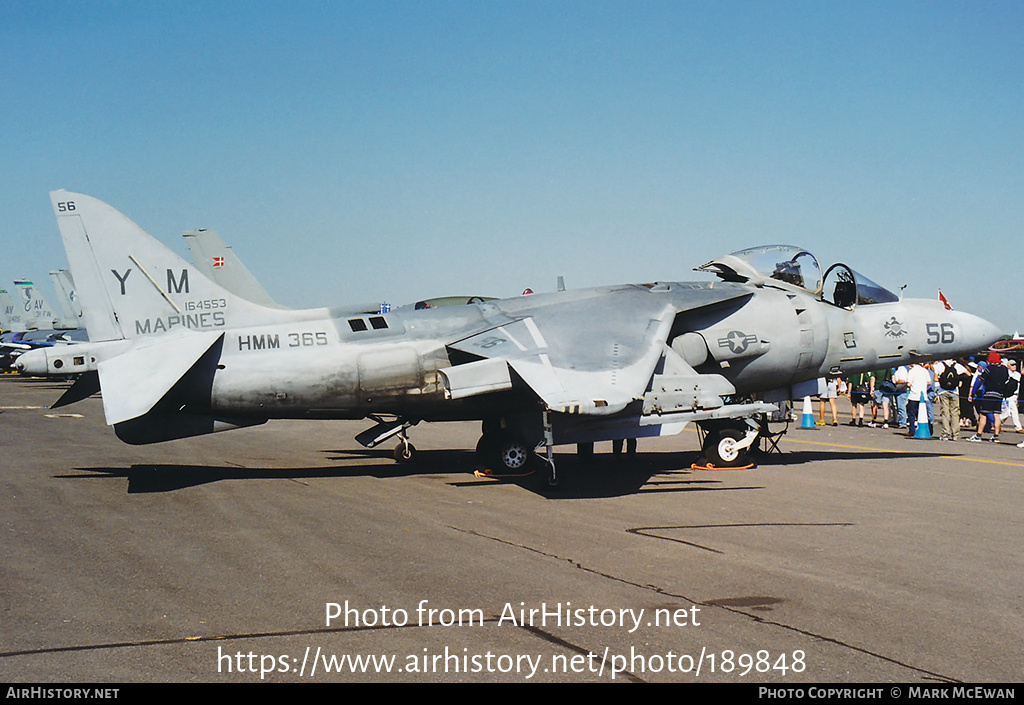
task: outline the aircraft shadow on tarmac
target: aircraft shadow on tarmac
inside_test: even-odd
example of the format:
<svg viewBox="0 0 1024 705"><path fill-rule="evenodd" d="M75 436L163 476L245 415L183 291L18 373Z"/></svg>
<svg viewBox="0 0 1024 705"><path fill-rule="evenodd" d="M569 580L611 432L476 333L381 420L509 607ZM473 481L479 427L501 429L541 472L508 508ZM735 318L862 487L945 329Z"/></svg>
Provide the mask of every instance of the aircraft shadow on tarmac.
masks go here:
<svg viewBox="0 0 1024 705"><path fill-rule="evenodd" d="M549 499L605 498L652 493L754 490L763 488L763 475L757 484L732 484L736 480L743 481L751 471L740 469L722 469L714 472L690 468L699 455L694 451L638 452L633 458L599 454L582 461L572 453L554 454L559 480L558 488L548 486L542 462L535 473L522 477L477 477L471 473L482 468L471 450L421 450L415 464L397 464L390 461L391 451L379 449L353 450L323 450L329 460L338 461L359 457L378 461L356 465L282 468L173 464L135 464L127 468L103 467L81 467L75 469L88 474L65 474L56 477L68 479L121 477L128 480L128 494L169 492L227 480L285 479L290 480L356 477L371 477L382 479L433 475L447 479L450 486L462 489L485 488L509 483ZM901 451L799 450L781 454L759 455L759 467L763 469L837 460L889 460L915 458L944 457L951 454Z"/></svg>
<svg viewBox="0 0 1024 705"><path fill-rule="evenodd" d="M236 465L203 465L146 463L134 464L127 468L107 467L80 467L74 469L92 474L68 474L57 477L76 479L106 477L119 477L128 479L128 493L169 492L227 480L247 480L274 479L297 480L326 478L371 477L385 479L438 473L442 466L432 462L413 465L401 465L389 460L392 452L383 450L360 451L359 455L379 459L383 462L358 465L294 467L287 468L247 467ZM436 451L447 456L449 462L445 463L449 468L469 466L472 453L468 451ZM333 454L341 451L325 451Z"/></svg>
<svg viewBox="0 0 1024 705"><path fill-rule="evenodd" d="M787 450L783 453L765 454L757 455L758 461L761 466L780 466L797 465L823 461L860 460L868 461L875 460L890 460L950 457L959 457L962 453L911 451L900 450L896 451L843 449L845 450Z"/></svg>

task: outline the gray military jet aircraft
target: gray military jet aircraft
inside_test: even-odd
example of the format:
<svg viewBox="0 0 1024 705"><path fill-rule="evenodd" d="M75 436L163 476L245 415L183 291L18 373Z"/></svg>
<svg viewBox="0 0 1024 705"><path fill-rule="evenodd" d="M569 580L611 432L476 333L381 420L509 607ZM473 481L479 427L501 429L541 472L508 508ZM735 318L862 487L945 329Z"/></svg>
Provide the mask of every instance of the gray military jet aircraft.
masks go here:
<svg viewBox="0 0 1024 705"><path fill-rule="evenodd" d="M152 443L263 423L270 418L368 418L375 424L356 439L370 447L398 435L397 460L412 459L407 430L420 421L481 420L483 433L477 451L501 470L520 470L544 447L553 481L552 447L556 445L673 434L694 422L709 432L703 450L716 465L739 465L759 434L758 416L775 409L769 400L800 398L819 376L874 370L912 360L946 359L985 348L1000 336L992 323L929 300L903 300L842 264L833 265L822 277L818 262L808 251L788 246L755 248L724 256L699 268L717 275L721 281L623 285L531 295L457 306L356 315L340 309L285 310L256 305L218 286L115 209L94 198L61 190L50 197L81 299L98 364L93 384L102 388L106 420L125 443Z"/></svg>

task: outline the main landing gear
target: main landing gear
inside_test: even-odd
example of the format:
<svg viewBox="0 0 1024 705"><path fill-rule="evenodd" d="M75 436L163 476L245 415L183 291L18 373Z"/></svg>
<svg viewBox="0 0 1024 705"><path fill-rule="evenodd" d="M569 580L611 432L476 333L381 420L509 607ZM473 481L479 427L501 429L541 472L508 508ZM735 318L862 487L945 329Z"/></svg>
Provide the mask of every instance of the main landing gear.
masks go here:
<svg viewBox="0 0 1024 705"><path fill-rule="evenodd" d="M557 475L553 458L553 435L547 410L542 413L543 438L540 444L527 440L524 432L511 426L505 426L497 419L484 420L483 433L476 447L477 458L488 468L487 475L497 477L520 477L532 474L536 465L542 462L546 464L548 471L548 485L557 486ZM545 455L541 456L537 452L541 444L545 447Z"/></svg>

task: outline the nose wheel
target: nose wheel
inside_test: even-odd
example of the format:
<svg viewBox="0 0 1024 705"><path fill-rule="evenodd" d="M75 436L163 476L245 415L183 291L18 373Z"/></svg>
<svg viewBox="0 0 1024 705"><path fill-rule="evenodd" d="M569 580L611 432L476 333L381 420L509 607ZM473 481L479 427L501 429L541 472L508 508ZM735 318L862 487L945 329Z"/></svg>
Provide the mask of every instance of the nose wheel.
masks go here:
<svg viewBox="0 0 1024 705"><path fill-rule="evenodd" d="M709 464L715 467L724 468L744 467L752 463L749 452L750 442L743 430L732 428L724 428L708 432L702 448L705 457Z"/></svg>

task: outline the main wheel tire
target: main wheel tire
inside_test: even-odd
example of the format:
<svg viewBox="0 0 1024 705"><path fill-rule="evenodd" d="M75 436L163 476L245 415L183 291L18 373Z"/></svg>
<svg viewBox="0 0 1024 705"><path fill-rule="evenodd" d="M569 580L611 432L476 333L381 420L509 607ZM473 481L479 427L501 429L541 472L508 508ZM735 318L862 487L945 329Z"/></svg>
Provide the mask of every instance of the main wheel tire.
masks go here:
<svg viewBox="0 0 1024 705"><path fill-rule="evenodd" d="M507 437L500 440L495 447L494 455L498 471L516 472L524 470L531 461L533 454L533 449L520 439L512 437Z"/></svg>
<svg viewBox="0 0 1024 705"><path fill-rule="evenodd" d="M735 429L723 429L719 431L708 434L704 449L704 453L709 463L717 467L741 467L749 464L749 458L748 449L737 448L739 442L747 435L742 431Z"/></svg>

